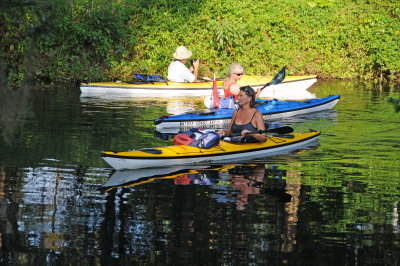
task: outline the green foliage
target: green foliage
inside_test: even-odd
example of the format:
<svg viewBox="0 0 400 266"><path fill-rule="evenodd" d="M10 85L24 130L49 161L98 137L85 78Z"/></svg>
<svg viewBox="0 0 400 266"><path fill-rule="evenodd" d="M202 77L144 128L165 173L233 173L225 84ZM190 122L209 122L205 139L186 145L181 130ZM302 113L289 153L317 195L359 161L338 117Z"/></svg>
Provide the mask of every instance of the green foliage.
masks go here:
<svg viewBox="0 0 400 266"><path fill-rule="evenodd" d="M288 74L317 74L321 77L379 79L395 80L400 78L400 2L387 0L369 1L322 0L276 1L231 0L185 1L181 0L139 1L128 0L118 1L97 0L93 1L83 0L30 1L27 6L15 5L0 10L1 30L0 50L6 66L9 83L21 82L26 66L24 62L25 50L33 39L36 44L35 57L33 69L35 78L44 82L69 81L94 81L118 79L122 80L129 79L134 72L140 72L165 75L176 46L185 45L194 52L194 57L201 59L201 75L211 76L215 73L219 76L225 76L228 66L233 62L238 62L245 66L247 73L264 75L273 74L283 66L287 66Z"/></svg>

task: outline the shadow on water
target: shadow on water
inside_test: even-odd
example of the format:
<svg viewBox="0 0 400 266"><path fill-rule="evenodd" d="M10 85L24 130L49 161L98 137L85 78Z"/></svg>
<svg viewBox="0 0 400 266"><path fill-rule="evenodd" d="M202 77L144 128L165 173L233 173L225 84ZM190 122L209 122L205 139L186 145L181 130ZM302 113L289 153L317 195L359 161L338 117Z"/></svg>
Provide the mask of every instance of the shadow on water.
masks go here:
<svg viewBox="0 0 400 266"><path fill-rule="evenodd" d="M13 87L9 86L7 80L3 63L0 56L0 127L1 137L6 141L8 141L10 137L18 127L22 125L25 118L29 114L28 101L29 93L27 87L27 81L24 81L22 85L17 87Z"/></svg>

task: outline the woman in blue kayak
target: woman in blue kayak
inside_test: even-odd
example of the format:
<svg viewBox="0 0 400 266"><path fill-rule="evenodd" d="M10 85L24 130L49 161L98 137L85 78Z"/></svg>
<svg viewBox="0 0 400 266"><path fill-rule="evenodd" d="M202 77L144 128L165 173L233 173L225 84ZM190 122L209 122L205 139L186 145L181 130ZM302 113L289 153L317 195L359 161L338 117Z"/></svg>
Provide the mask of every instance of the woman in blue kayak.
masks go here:
<svg viewBox="0 0 400 266"><path fill-rule="evenodd" d="M255 107L256 92L250 86L246 86L239 89L238 101L240 108L235 111L232 116L230 124L227 130L219 130L219 135L222 136L232 134L241 134L239 142L244 143L264 142L266 139L265 133L261 134L256 134L246 135L246 133L251 132L262 130L265 131L265 126L263 117L260 111L258 111Z"/></svg>

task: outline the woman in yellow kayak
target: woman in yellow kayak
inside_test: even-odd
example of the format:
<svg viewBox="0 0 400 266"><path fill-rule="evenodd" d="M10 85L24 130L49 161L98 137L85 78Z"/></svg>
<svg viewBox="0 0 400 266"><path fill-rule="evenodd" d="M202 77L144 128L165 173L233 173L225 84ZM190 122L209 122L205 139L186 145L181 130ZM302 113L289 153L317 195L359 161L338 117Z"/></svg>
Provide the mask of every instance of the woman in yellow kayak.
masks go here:
<svg viewBox="0 0 400 266"><path fill-rule="evenodd" d="M240 142L245 143L263 142L267 139L265 133L261 134L256 134L246 135L246 133L251 132L262 130L265 131L265 127L264 120L260 111L258 111L255 107L256 92L249 86L240 87L238 97L238 101L240 108L233 113L229 127L225 130L221 130L217 133L221 136L232 134L236 134L241 135Z"/></svg>
<svg viewBox="0 0 400 266"><path fill-rule="evenodd" d="M190 57L192 56L192 52L184 46L179 46L173 56L176 59L172 62L171 62L168 68L168 80L175 82L201 82L198 78L198 73L200 64L199 59L193 60L190 68L186 68L185 64ZM211 80L207 77L201 78L205 80Z"/></svg>
<svg viewBox="0 0 400 266"><path fill-rule="evenodd" d="M225 97L226 98L230 97L231 95L235 96L235 100L238 100L239 90L240 92L240 85L236 83L241 79L245 72L243 66L237 63L233 63L229 68L228 72L227 77L224 81L222 87L224 91ZM256 99L257 99L262 90L258 89L256 95L255 94Z"/></svg>

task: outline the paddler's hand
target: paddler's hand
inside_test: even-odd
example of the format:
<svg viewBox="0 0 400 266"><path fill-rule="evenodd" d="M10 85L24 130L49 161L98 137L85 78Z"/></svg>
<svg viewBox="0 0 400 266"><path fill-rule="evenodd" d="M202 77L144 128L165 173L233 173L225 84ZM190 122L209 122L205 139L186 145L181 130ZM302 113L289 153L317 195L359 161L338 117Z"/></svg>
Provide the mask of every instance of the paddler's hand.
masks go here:
<svg viewBox="0 0 400 266"><path fill-rule="evenodd" d="M221 137L225 135L225 130L218 130L217 132L219 135Z"/></svg>
<svg viewBox="0 0 400 266"><path fill-rule="evenodd" d="M241 136L244 137L245 137L247 132L251 132L249 130L245 129L241 132Z"/></svg>
<svg viewBox="0 0 400 266"><path fill-rule="evenodd" d="M199 67L200 63L199 59L195 59L195 61L194 59L192 64L195 69Z"/></svg>
<svg viewBox="0 0 400 266"><path fill-rule="evenodd" d="M192 59L191 61L191 65L189 69L192 73L193 72L197 70L198 71L200 63L199 59Z"/></svg>

